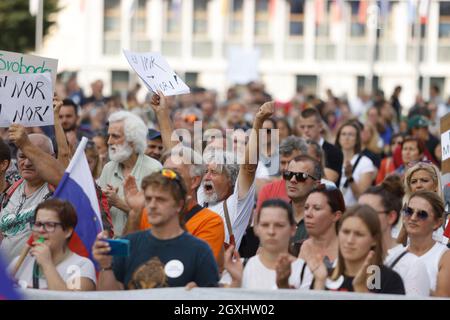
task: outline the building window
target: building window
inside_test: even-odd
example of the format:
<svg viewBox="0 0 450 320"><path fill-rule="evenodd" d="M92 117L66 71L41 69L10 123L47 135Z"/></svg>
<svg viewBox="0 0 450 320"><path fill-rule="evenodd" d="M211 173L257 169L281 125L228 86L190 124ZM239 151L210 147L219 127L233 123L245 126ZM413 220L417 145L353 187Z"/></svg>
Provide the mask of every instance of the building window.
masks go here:
<svg viewBox="0 0 450 320"><path fill-rule="evenodd" d="M450 1L444 1L439 3L439 16L439 38L444 39L450 40Z"/></svg>
<svg viewBox="0 0 450 320"><path fill-rule="evenodd" d="M196 72L186 72L185 75L185 80L184 78L186 85L187 85L192 88L198 85L198 73Z"/></svg>
<svg viewBox="0 0 450 320"><path fill-rule="evenodd" d="M181 31L181 19L182 13L181 15L182 7L182 1L180 0L167 0L166 7L166 26L165 30L166 34L171 35L179 35Z"/></svg>
<svg viewBox="0 0 450 320"><path fill-rule="evenodd" d="M205 35L207 34L208 26L208 14L207 10L208 6L208 0L194 0L194 12L193 27L193 31L194 35Z"/></svg>
<svg viewBox="0 0 450 320"><path fill-rule="evenodd" d="M226 0L225 2L230 4L229 11L229 20L228 29L229 35L234 36L238 36L242 35L243 31L243 0Z"/></svg>
<svg viewBox="0 0 450 320"><path fill-rule="evenodd" d="M120 95L122 99L126 99L126 96L128 91L129 85L129 72L127 71L112 71L111 78L111 86L111 91L113 95Z"/></svg>
<svg viewBox="0 0 450 320"><path fill-rule="evenodd" d="M359 17L360 11L361 1L351 1L349 3L351 15L350 28L350 36L356 38L360 37L364 37L366 33L366 25L362 23L360 23L360 15Z"/></svg>
<svg viewBox="0 0 450 320"><path fill-rule="evenodd" d="M145 51L150 51L150 42L147 33L147 22L148 24L147 17L146 6L147 0L137 0L137 7L134 12L133 17L131 21L131 46L132 50L140 52Z"/></svg>
<svg viewBox="0 0 450 320"><path fill-rule="evenodd" d="M304 32L304 12L305 0L291 0L288 2L289 6L289 35L296 37L303 36Z"/></svg>
<svg viewBox="0 0 450 320"><path fill-rule="evenodd" d="M104 12L103 33L104 37L103 46L103 51L105 55L115 55L120 53L121 46L120 39L121 23L120 4L120 0L104 0Z"/></svg>
<svg viewBox="0 0 450 320"><path fill-rule="evenodd" d="M269 34L269 0L255 0L255 13L254 28L255 36L258 37L263 38L267 38Z"/></svg>
<svg viewBox="0 0 450 320"><path fill-rule="evenodd" d="M296 78L296 88L297 88L301 87L305 93L310 94L317 94L317 88L318 80L317 76L313 75L297 75Z"/></svg>

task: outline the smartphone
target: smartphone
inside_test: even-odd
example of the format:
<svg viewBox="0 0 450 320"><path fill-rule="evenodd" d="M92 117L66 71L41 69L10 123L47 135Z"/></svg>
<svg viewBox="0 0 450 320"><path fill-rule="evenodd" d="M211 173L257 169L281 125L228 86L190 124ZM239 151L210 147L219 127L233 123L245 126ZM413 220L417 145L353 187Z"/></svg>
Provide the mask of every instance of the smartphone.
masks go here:
<svg viewBox="0 0 450 320"><path fill-rule="evenodd" d="M116 256L120 256L125 257L129 256L130 252L130 241L125 239L104 239L104 241L108 242L110 246L111 250L108 255Z"/></svg>

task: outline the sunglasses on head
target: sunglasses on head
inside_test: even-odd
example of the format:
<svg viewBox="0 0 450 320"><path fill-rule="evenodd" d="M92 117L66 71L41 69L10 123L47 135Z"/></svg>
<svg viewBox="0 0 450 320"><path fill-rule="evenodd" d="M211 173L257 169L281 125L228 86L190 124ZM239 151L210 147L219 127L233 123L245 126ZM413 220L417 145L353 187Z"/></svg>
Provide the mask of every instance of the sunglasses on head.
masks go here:
<svg viewBox="0 0 450 320"><path fill-rule="evenodd" d="M412 208L408 206L406 206L403 210L404 217L405 216L410 217L414 216L413 215L415 211L417 213L417 217L421 220L425 220L427 219L429 215L427 211L423 210L415 210Z"/></svg>
<svg viewBox="0 0 450 320"><path fill-rule="evenodd" d="M315 181L316 180L317 180L316 178L312 176L307 173L303 172L299 172L285 171L283 174L283 179L288 181L291 180L295 175L296 181L301 182L305 182L308 178L308 177Z"/></svg>

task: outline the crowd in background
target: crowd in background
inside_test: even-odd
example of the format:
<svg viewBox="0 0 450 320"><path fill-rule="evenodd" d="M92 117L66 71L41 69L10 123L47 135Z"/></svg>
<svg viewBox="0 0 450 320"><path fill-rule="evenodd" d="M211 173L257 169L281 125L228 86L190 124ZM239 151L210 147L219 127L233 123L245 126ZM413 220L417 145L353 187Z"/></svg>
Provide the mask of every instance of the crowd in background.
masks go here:
<svg viewBox="0 0 450 320"><path fill-rule="evenodd" d="M178 286L238 287L256 289L332 290L432 296L450 296L450 255L447 246L450 235L441 181L440 119L450 111L450 96L446 100L437 86L432 85L428 102L418 95L413 106L401 105L401 86L396 87L392 95L379 89L370 94L361 92L354 101L335 95L330 88L322 98L299 87L290 102L278 102L259 81L228 88L224 99L220 99L216 91L194 86L190 94L166 97L161 93L148 93L141 100L139 83L123 98L119 95L105 96L101 79L92 83L90 90L80 88L74 76L64 83L58 82L54 100L55 127L27 128L16 124L1 130L0 153L0 251L9 259L11 272L26 287L60 290L115 290ZM69 203L51 197L82 137L90 138L85 151L96 187L104 230L91 249L93 261L70 250L78 215ZM126 257L108 255L111 249L106 239L116 237L130 240L130 254ZM194 139L174 139L172 133L181 128L194 135L194 124L200 120L204 135L200 151ZM230 160L240 144L245 150L243 164ZM66 270L74 264L80 269L77 280ZM379 273L381 281L370 282L371 272ZM226 135L230 128L248 135ZM251 129L264 132L268 139L252 133ZM209 136L210 132L222 133L223 138ZM257 163L249 161L252 155L257 155Z"/></svg>

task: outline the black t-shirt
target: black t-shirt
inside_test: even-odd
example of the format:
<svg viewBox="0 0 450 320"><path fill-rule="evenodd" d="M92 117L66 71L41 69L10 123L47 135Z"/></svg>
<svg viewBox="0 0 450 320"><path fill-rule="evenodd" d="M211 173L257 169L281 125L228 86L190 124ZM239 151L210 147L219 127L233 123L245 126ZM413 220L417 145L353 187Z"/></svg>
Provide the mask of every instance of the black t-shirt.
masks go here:
<svg viewBox="0 0 450 320"><path fill-rule="evenodd" d="M127 257L113 257L113 270L117 281L121 282L127 288L136 270L153 258L157 258L162 264L166 278L169 287L177 287L184 286L193 280L199 287L208 287L217 286L219 279L218 268L211 250L207 243L185 232L176 238L165 240L158 239L152 235L151 230L145 230L128 235L122 238L130 240L130 255Z"/></svg>
<svg viewBox="0 0 450 320"><path fill-rule="evenodd" d="M429 138L425 143L426 147L430 153L433 158L434 159L429 159L432 160L436 163L438 163L438 161L435 155L435 150L437 146L440 142L436 137L430 134L429 137Z"/></svg>
<svg viewBox="0 0 450 320"><path fill-rule="evenodd" d="M324 152L325 162L325 167L331 169L335 171L339 174L339 178L336 184L339 185L339 182L342 170L343 162L343 154L341 150L337 147L336 146L331 144L326 141L323 142L322 148Z"/></svg>
<svg viewBox="0 0 450 320"><path fill-rule="evenodd" d="M373 289L369 288L369 291L373 293L394 294L405 294L405 291L403 281L398 273L387 267L383 265L379 268L380 272L379 279L379 287L377 284L377 278L376 271L369 273L369 277L373 277L367 282L375 287ZM352 284L354 277L349 277L344 275L341 279L338 279L325 288L326 290L335 291L342 291L353 292L354 289Z"/></svg>

